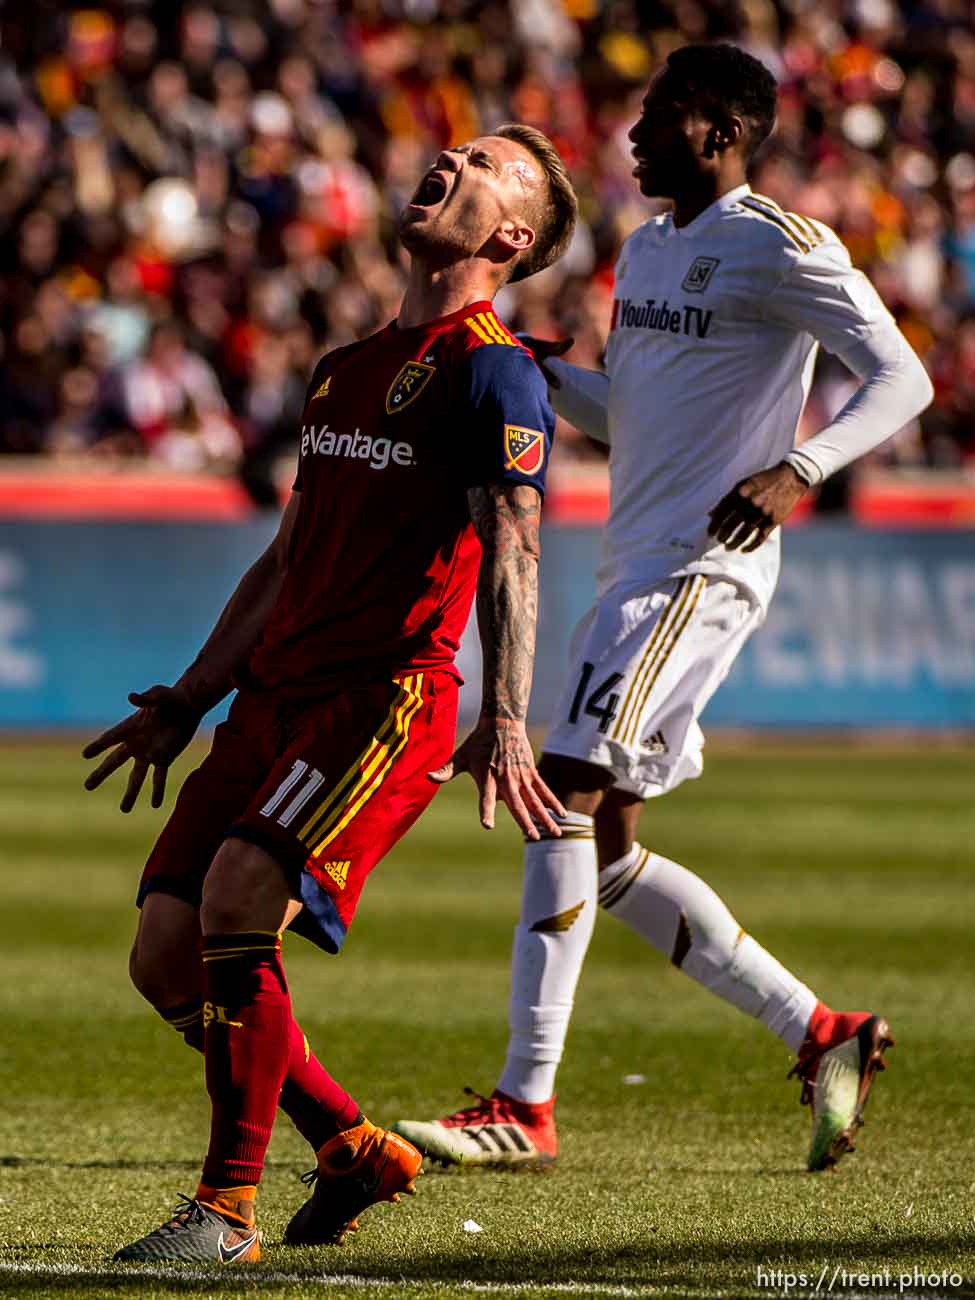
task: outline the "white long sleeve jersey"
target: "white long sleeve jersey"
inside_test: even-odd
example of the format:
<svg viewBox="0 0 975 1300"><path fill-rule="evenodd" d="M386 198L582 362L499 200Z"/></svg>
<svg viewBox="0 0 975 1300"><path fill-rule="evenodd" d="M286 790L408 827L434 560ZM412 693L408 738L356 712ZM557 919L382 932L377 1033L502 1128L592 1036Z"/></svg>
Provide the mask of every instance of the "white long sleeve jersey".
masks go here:
<svg viewBox="0 0 975 1300"><path fill-rule="evenodd" d="M707 535L709 512L738 481L791 455L820 342L868 381L832 424L794 454L800 473L814 481L896 431L929 402L931 384L870 282L852 267L846 250L828 226L784 211L746 185L724 195L685 227L675 227L670 214L649 220L628 238L618 259L606 375L551 362L563 386L550 393L556 409L570 421L610 442L611 515L605 533L598 584L601 592L622 581L654 582L690 573L724 574L742 583L766 606L774 590L780 561L779 530L751 555L727 550Z"/></svg>

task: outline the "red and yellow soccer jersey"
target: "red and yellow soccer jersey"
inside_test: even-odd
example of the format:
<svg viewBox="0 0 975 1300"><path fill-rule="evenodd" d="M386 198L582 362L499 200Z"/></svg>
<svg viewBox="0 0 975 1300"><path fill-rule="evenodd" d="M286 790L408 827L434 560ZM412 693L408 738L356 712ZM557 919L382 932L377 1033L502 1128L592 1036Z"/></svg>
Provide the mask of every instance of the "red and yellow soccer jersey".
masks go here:
<svg viewBox="0 0 975 1300"><path fill-rule="evenodd" d="M394 322L370 338L326 355L315 370L305 408L295 489L301 493L286 578L262 638L251 657L245 678L260 686L296 694L313 693L352 680L375 679L405 670L448 668L453 662L475 593L481 548L470 521L466 492L471 486L499 482L532 484L542 493L554 426L545 380L530 353L509 334L485 301L419 327L402 329Z"/></svg>

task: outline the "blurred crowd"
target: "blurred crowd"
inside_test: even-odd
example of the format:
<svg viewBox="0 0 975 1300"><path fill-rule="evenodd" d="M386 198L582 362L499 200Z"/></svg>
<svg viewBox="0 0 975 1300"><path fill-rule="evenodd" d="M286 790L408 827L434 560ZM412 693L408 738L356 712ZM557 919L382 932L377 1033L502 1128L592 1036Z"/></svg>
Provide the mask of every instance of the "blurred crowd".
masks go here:
<svg viewBox="0 0 975 1300"><path fill-rule="evenodd" d="M567 257L550 271L503 292L496 306L509 325L539 335L576 337L572 360L598 366L609 322L614 257L622 238L653 209L636 191L627 136L649 76L671 49L687 41L731 39L765 61L781 81L779 126L756 166L753 184L779 203L832 224L873 280L931 371L937 394L933 408L877 455L890 464L954 468L975 462L975 40L967 0L225 0L126 0L74 9L52 0L6 5L0 31L0 450L79 462L141 456L174 468L240 471L257 501L271 500L270 468L293 447L307 379L320 353L377 329L395 315L403 283L403 258L393 236L395 216L437 150L512 119L547 131L566 159L581 198L582 220ZM851 391L851 376L828 358L821 362L806 425L815 428ZM563 462L597 455L588 440L563 428L558 455Z"/></svg>

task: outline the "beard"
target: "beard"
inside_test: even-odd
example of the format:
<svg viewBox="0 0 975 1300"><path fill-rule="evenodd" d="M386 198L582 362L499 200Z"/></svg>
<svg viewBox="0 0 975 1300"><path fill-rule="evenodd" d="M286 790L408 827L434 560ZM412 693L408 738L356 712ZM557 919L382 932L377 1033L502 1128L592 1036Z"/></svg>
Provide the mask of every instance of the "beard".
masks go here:
<svg viewBox="0 0 975 1300"><path fill-rule="evenodd" d="M396 228L398 237L402 245L412 257L423 261L436 268L447 266L473 256L484 243L485 234L468 228L443 212L428 216L422 211L412 212L406 207L397 218Z"/></svg>

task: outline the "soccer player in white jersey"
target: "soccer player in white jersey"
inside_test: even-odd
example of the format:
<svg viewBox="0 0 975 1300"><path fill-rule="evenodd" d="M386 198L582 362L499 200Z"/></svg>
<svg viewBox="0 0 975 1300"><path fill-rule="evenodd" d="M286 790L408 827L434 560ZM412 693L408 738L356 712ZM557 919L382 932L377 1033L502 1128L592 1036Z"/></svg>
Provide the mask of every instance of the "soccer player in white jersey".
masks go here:
<svg viewBox="0 0 975 1300"><path fill-rule="evenodd" d="M700 713L767 610L780 568L779 528L808 488L885 440L926 406L933 392L926 373L877 295L831 230L753 193L746 181L747 163L774 125L776 81L761 63L735 47L688 46L671 54L651 85L630 135L641 192L673 200L673 212L648 220L628 238L619 257L605 375L554 360L560 345L535 343L536 356L545 362L555 407L567 420L610 445L611 508L594 606L574 633L569 678L544 747L540 772L567 809L560 835L526 843L522 913L514 937L508 1056L494 1094L431 1124L401 1120L397 1130L433 1157L456 1162L511 1164L546 1162L555 1158L554 1086L577 983L599 904L707 989L762 1022L790 1048L814 1119L807 1168L826 1169L850 1149L871 1083L892 1040L885 1018L866 1012L835 1013L742 929L723 901L693 872L634 841L643 803L702 770ZM796 450L793 440L809 388L818 343L839 357L863 382L835 419Z"/></svg>

